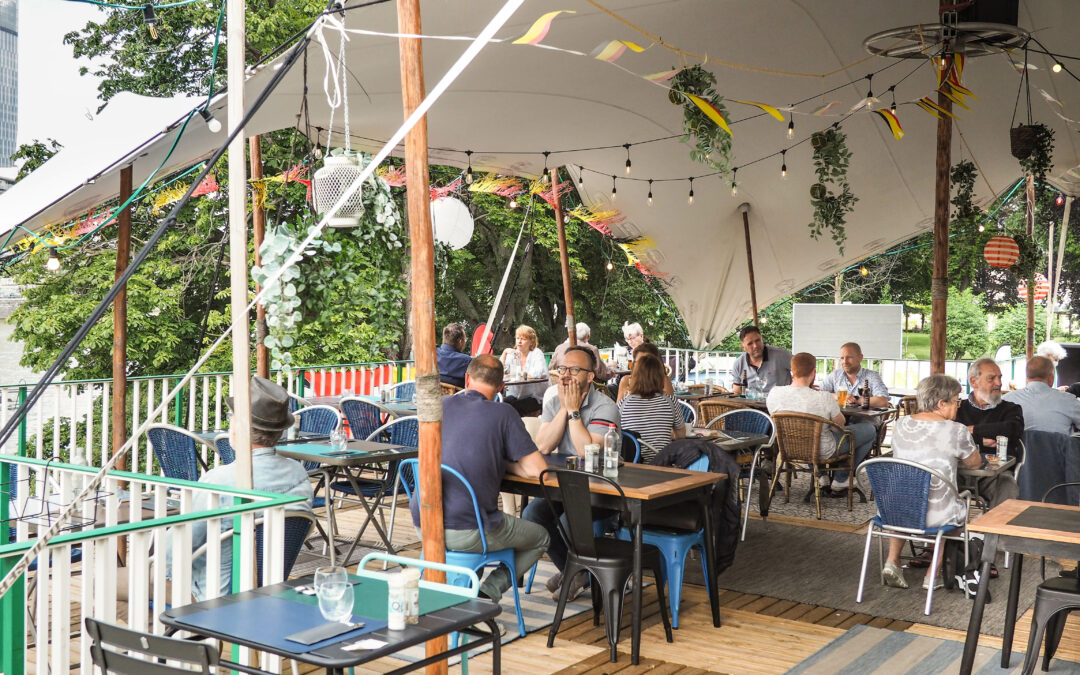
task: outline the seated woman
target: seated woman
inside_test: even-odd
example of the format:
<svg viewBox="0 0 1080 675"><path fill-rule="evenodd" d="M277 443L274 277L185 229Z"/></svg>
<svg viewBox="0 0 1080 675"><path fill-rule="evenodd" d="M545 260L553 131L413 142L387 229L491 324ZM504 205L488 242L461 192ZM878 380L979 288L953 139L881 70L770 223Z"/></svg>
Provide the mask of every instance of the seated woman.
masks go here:
<svg viewBox="0 0 1080 675"><path fill-rule="evenodd" d="M641 342L633 349L631 361L636 364L639 354L650 354L660 359L660 353L656 345L650 342ZM631 374L620 379L617 391L616 400L619 403L624 397L630 393L630 386L633 375ZM661 364L665 371L664 383L662 393L669 396L673 396L674 392L667 365Z"/></svg>
<svg viewBox="0 0 1080 675"><path fill-rule="evenodd" d="M544 379L544 382L511 386L504 386L504 401L514 406L522 416L536 414L540 411L544 393L549 385L547 381L548 373L547 364L542 350L537 348L538 338L534 329L526 325L520 325L515 332L515 346L504 350L501 357L508 382L530 379Z"/></svg>
<svg viewBox="0 0 1080 675"><path fill-rule="evenodd" d="M668 381L663 366L658 357L648 353L643 353L635 357L632 373L629 394L619 402L620 425L624 431L632 431L658 451L665 447L671 440L685 437L685 421L677 403L672 396L664 394L664 383ZM643 445L641 463L650 463L655 455L654 451Z"/></svg>
<svg viewBox="0 0 1080 675"><path fill-rule="evenodd" d="M958 460L967 468L978 468L983 461L967 428L954 421L959 404L960 383L952 377L939 374L927 377L919 383L916 394L918 410L915 414L899 418L892 432L892 453L895 458L913 461L940 472L955 485ZM945 485L939 479L931 478L925 527L936 527L957 522L966 516L966 510L961 500L950 497ZM887 585L902 588L908 587L898 561L905 542L901 539L890 539L888 557L882 572L882 580ZM922 588L928 589L930 583L936 583L935 588L942 586L940 579L932 581L928 567Z"/></svg>

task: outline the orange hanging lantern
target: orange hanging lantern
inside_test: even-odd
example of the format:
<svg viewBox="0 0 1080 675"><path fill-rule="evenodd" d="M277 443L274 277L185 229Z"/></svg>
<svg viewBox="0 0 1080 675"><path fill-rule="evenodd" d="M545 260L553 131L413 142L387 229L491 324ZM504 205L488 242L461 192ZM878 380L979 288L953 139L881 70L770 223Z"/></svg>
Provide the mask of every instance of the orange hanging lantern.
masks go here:
<svg viewBox="0 0 1080 675"><path fill-rule="evenodd" d="M984 247L984 257L990 266L1001 268L1008 268L1015 264L1019 257L1019 248L1015 240L1011 237L1003 235L998 235L989 239Z"/></svg>
<svg viewBox="0 0 1080 675"><path fill-rule="evenodd" d="M1036 302L1042 302L1046 300L1050 292L1050 283L1044 275L1037 274L1035 278L1035 293L1034 297ZM1021 300L1027 301L1027 282L1021 282L1018 287L1018 293Z"/></svg>

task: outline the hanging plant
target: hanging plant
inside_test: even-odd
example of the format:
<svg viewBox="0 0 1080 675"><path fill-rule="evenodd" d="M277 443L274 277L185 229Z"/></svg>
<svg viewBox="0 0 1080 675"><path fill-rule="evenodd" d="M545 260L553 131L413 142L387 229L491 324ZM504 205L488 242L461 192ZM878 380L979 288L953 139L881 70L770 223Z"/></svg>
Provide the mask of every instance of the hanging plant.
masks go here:
<svg viewBox="0 0 1080 675"><path fill-rule="evenodd" d="M694 142L690 152L691 159L706 165L725 176L730 171L732 144L730 133L724 130L699 107L688 95L696 96L712 106L722 118L726 118L728 114L722 98L715 90L716 79L714 74L697 65L683 69L672 78L669 99L673 104L682 106L684 134L680 140L685 143Z"/></svg>
<svg viewBox="0 0 1080 675"><path fill-rule="evenodd" d="M332 304L328 299L332 280L357 281L359 268L377 261L379 251L404 247L404 234L399 211L388 184L373 174L362 187L364 210L358 227L347 229L325 230L312 241L299 262L287 269L275 283L267 285L266 281L280 270L288 257L316 227L283 223L267 234L260 249L262 266L252 267L252 278L264 288L264 303L268 333L263 342L271 352L272 368L288 371L293 365L291 352L305 312L334 312ZM361 153L359 166L364 167L372 160L370 155Z"/></svg>
<svg viewBox="0 0 1080 675"><path fill-rule="evenodd" d="M1031 150L1027 157L1019 159L1019 164L1026 175L1033 175L1036 185L1036 201L1041 198L1045 190L1047 174L1053 167L1054 131L1040 123L1034 123L1021 128L1029 130L1031 137Z"/></svg>
<svg viewBox="0 0 1080 675"><path fill-rule="evenodd" d="M809 225L810 235L815 241L827 230L842 255L846 238L846 217L859 199L851 192L847 177L851 154L846 145L846 135L836 127L812 134L813 160L818 182L810 187L811 203L814 211L813 220Z"/></svg>

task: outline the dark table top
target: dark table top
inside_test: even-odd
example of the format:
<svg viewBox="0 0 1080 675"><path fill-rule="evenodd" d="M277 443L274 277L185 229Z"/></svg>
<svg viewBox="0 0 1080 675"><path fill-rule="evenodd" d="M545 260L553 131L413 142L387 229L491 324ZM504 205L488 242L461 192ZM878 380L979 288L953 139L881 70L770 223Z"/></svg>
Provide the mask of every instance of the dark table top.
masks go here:
<svg viewBox="0 0 1080 675"><path fill-rule="evenodd" d="M312 461L331 466L356 466L394 460L413 458L418 456L418 449L394 444L359 440L349 440L344 454L336 454L328 442L314 442L277 445L274 450L278 455L302 461Z"/></svg>

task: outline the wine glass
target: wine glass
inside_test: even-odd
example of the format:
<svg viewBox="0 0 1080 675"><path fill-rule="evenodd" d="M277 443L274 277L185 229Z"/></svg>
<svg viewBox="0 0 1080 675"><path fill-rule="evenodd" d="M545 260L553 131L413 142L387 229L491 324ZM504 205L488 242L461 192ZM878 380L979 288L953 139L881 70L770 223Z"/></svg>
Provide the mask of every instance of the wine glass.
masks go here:
<svg viewBox="0 0 1080 675"><path fill-rule="evenodd" d="M348 439L343 429L335 429L330 434L330 443L333 452L343 452L347 447Z"/></svg>

